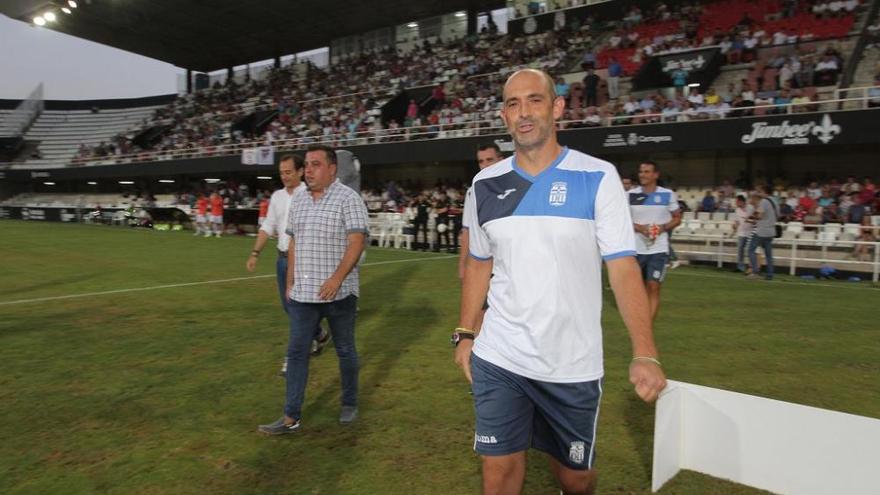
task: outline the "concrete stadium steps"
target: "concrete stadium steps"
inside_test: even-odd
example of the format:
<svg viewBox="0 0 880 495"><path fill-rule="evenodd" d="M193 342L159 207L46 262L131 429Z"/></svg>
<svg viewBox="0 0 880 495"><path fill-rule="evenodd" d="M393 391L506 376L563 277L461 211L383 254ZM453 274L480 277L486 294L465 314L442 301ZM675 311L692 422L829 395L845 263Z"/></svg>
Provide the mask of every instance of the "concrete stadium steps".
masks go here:
<svg viewBox="0 0 880 495"><path fill-rule="evenodd" d="M162 106L149 106L123 109L105 109L95 113L88 110L61 111L57 110L45 110L36 120L25 135L25 139L39 142L38 150L43 157L26 160L25 166L42 167L56 165L60 161L67 162L75 156L81 144L93 146L109 141L113 136L127 131L140 124Z"/></svg>
<svg viewBox="0 0 880 495"><path fill-rule="evenodd" d="M880 46L875 46L870 48L866 48L863 53L863 56L856 69L851 87L861 87L874 85L874 75L880 72Z"/></svg>

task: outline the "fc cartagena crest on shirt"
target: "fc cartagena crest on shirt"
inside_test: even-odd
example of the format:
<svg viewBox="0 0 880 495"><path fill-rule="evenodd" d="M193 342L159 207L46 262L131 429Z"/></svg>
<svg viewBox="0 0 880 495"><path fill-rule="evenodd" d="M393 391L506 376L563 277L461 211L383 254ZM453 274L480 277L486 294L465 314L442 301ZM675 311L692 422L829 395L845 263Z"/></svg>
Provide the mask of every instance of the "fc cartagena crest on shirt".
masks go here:
<svg viewBox="0 0 880 495"><path fill-rule="evenodd" d="M556 182L552 183L549 195L549 204L552 206L561 206L565 204L567 197L567 182Z"/></svg>
<svg viewBox="0 0 880 495"><path fill-rule="evenodd" d="M584 462L585 452L585 443L582 441L572 441L570 448L569 455L571 462L577 464L581 464Z"/></svg>

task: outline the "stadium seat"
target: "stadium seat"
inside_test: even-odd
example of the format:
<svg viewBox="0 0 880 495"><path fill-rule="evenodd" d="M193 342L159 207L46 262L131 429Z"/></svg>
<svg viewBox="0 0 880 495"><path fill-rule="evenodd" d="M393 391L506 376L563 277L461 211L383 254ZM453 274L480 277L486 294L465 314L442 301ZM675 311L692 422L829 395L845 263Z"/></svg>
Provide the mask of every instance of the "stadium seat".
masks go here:
<svg viewBox="0 0 880 495"><path fill-rule="evenodd" d="M790 222L786 224L785 230L797 234L803 232L804 228L804 224L801 222Z"/></svg>
<svg viewBox="0 0 880 495"><path fill-rule="evenodd" d="M697 218L702 221L705 222L709 221L711 218L711 213L709 212L698 212L697 214Z"/></svg>
<svg viewBox="0 0 880 495"><path fill-rule="evenodd" d="M840 224L832 223L828 223L823 226L823 232L830 233L834 234L839 237L843 230L843 226Z"/></svg>
<svg viewBox="0 0 880 495"><path fill-rule="evenodd" d="M861 225L854 223L846 223L843 227L843 231L844 235L850 235L854 237L852 238L857 238L861 233Z"/></svg>
<svg viewBox="0 0 880 495"><path fill-rule="evenodd" d="M833 246L839 235L835 232L822 231L824 232L819 232L818 237L818 245L823 246Z"/></svg>
<svg viewBox="0 0 880 495"><path fill-rule="evenodd" d="M685 221L691 220L695 219L695 212L691 211L687 211L682 214L682 220Z"/></svg>
<svg viewBox="0 0 880 495"><path fill-rule="evenodd" d="M800 240L815 240L817 239L817 235L815 231L806 231L806 230L799 233L798 238Z"/></svg>

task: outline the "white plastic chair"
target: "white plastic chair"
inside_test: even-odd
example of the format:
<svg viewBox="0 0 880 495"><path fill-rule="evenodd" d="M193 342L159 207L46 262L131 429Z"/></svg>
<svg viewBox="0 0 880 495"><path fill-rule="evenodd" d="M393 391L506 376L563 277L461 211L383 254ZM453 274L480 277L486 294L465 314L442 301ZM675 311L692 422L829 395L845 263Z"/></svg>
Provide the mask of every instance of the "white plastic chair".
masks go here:
<svg viewBox="0 0 880 495"><path fill-rule="evenodd" d="M804 231L804 224L801 222L788 222L786 226L785 230L792 232L796 234L799 234Z"/></svg>

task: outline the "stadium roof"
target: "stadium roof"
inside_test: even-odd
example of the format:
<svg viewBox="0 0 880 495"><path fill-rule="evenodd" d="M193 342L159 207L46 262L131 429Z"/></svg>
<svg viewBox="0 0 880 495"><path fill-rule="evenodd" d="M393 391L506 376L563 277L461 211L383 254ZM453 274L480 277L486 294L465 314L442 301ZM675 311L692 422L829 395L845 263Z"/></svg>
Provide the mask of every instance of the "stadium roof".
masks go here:
<svg viewBox="0 0 880 495"><path fill-rule="evenodd" d="M352 2L343 0L266 0L252 1L230 0L153 0L149 1L117 0L77 0L79 5L71 15L58 14L58 20L46 27L78 37L164 61L188 69L207 72L328 46L331 40L380 28L397 25L459 10L473 9L481 11L504 7L504 0L446 0L442 1L382 0ZM0 12L14 19L30 23L34 17L53 7L56 12L67 4L67 0L4 0L0 5Z"/></svg>

